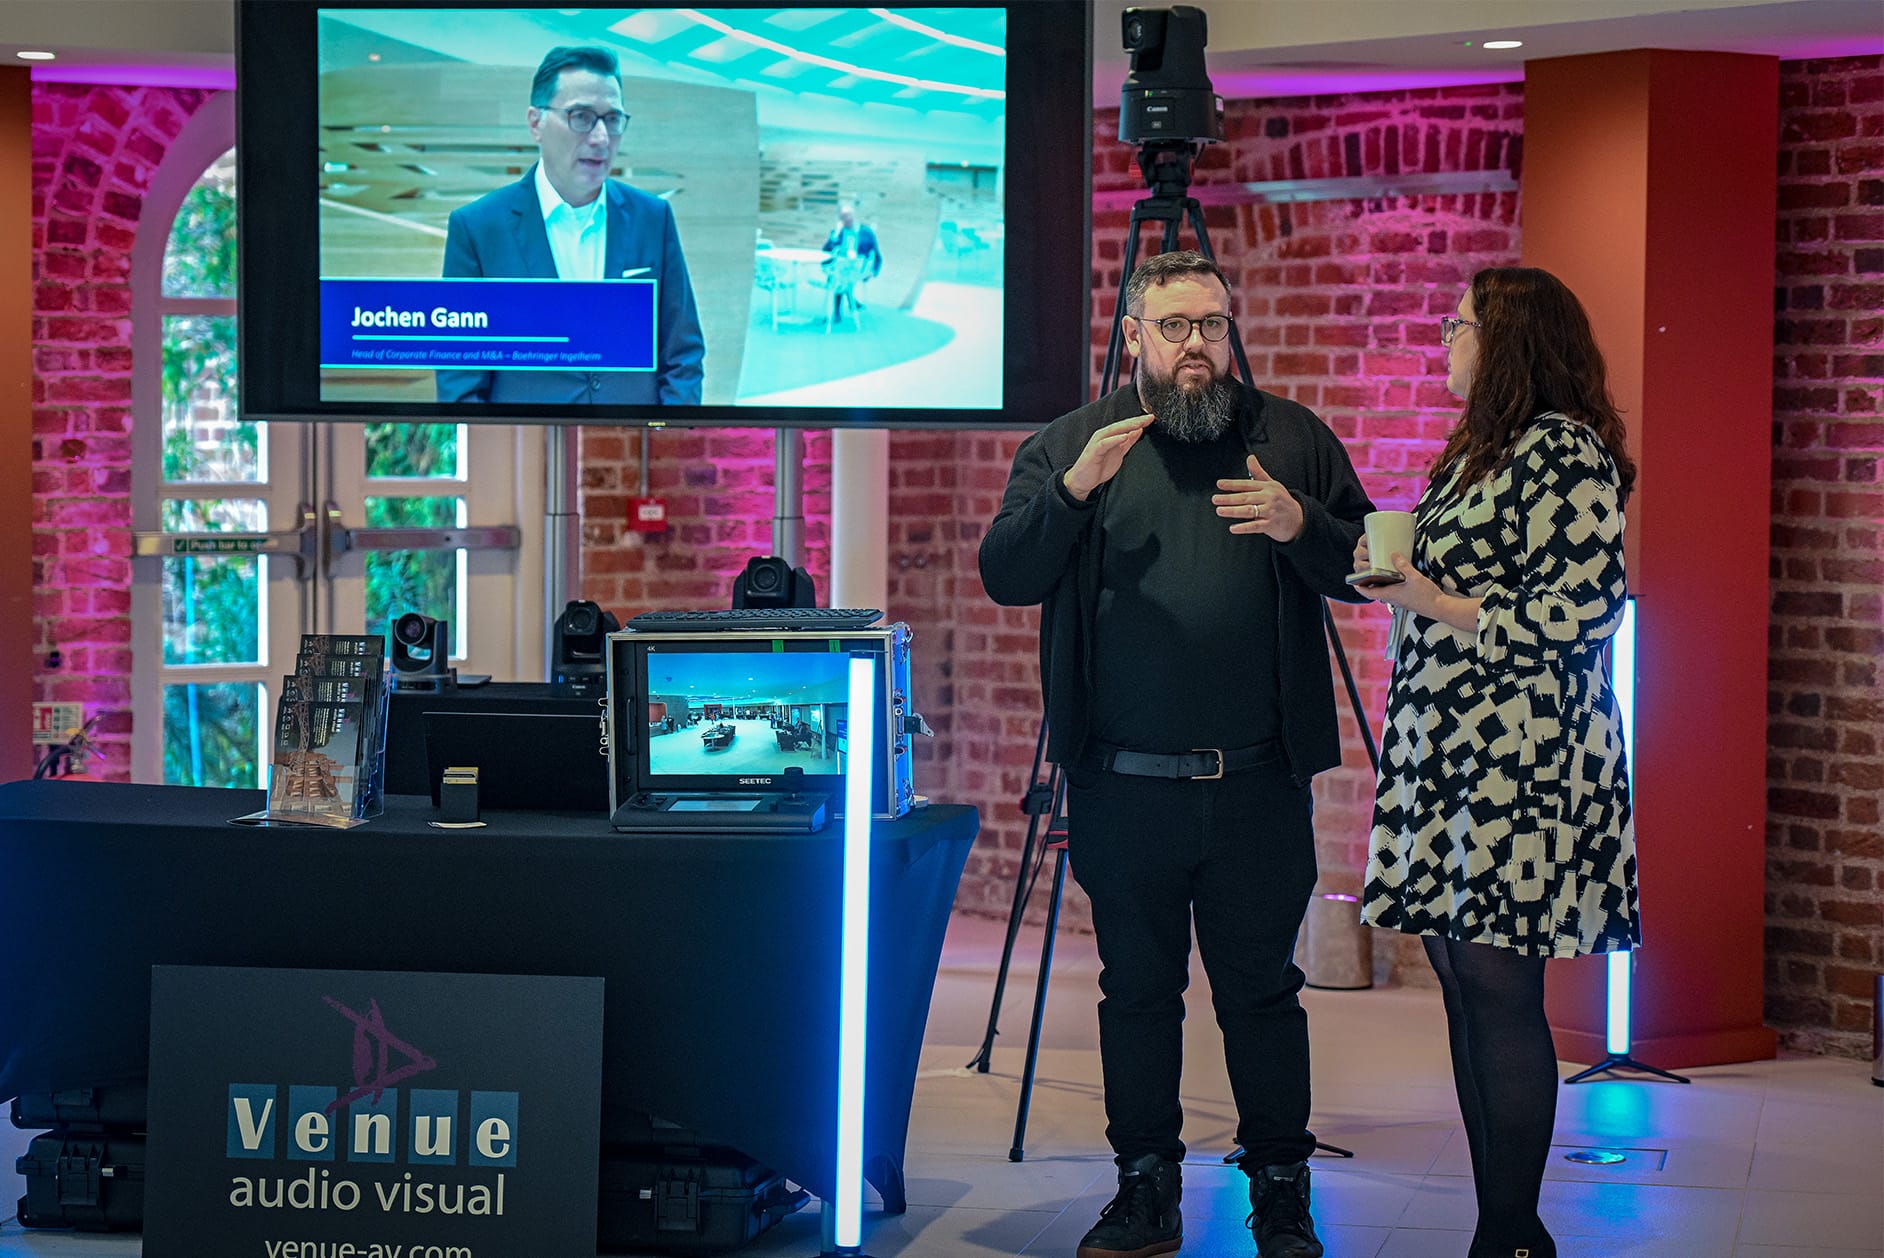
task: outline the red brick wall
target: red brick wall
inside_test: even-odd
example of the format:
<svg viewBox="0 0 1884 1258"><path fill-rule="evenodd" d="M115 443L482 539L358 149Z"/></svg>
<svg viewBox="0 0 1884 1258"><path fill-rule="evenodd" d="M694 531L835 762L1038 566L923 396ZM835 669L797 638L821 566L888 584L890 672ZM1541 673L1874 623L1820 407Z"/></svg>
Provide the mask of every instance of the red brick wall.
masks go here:
<svg viewBox="0 0 1884 1258"><path fill-rule="evenodd" d="M1005 915L1011 902L1027 822L1017 805L1029 782L1040 719L1037 608L999 608L988 599L979 581L977 556L981 536L996 511L1020 435L985 432L896 435L891 444L889 601L895 615L912 623L913 690L920 708L939 736L917 742L917 789L933 797L977 806L983 826L969 861L957 903L961 908Z"/></svg>
<svg viewBox="0 0 1884 1258"><path fill-rule="evenodd" d="M39 84L34 86L33 195L35 264L33 421L35 694L41 700L79 700L101 717L99 737L107 756L90 770L105 777L128 779L131 550L131 252L150 179L185 122L210 94L202 90Z"/></svg>
<svg viewBox="0 0 1884 1258"><path fill-rule="evenodd" d="M579 509L583 524L582 595L623 617L656 608L714 608L730 606L731 584L751 556L772 554L774 444L771 430L708 429L640 432L610 428L584 428L580 438L581 478ZM645 439L648 462L648 493L665 500L670 526L665 533L637 534L628 527L628 504L640 491L640 452ZM828 525L828 467L820 481L825 504L817 535L821 548ZM807 434L806 450L825 449L820 463L828 466L828 436ZM827 551L820 550L814 574L820 593L826 590ZM804 485L810 515L813 481L808 475Z"/></svg>
<svg viewBox="0 0 1884 1258"><path fill-rule="evenodd" d="M1879 473L1884 437L1884 58L1783 64L1776 304L1771 618L1770 622L1766 1016L1790 1048L1868 1057L1874 976L1884 964L1884 751L1884 684L1878 673L1884 653L1884 487Z"/></svg>

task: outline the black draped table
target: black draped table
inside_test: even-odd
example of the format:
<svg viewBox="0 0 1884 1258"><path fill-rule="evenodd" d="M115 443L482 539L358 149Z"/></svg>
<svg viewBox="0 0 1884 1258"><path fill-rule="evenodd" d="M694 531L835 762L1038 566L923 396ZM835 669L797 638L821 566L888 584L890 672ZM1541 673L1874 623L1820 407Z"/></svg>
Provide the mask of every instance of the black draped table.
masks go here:
<svg viewBox="0 0 1884 1258"><path fill-rule="evenodd" d="M262 792L25 780L0 787L0 1096L137 1082L146 1076L151 965L224 965L604 977L603 1142L633 1139L652 1115L744 1152L827 1200L833 1190L842 827L803 837L615 834L601 816L488 812L486 829L437 830L429 800L392 795L385 815L353 830L234 826L226 820L262 807ZM865 1174L893 1213L904 1209L902 1165L918 1057L950 906L979 821L973 807L936 805L872 828Z"/></svg>

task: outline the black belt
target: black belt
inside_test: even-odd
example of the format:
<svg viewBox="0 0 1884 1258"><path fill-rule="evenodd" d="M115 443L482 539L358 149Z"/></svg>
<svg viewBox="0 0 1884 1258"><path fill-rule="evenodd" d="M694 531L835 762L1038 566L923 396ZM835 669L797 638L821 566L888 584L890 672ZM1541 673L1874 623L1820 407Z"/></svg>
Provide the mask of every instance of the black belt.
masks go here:
<svg viewBox="0 0 1884 1258"><path fill-rule="evenodd" d="M1098 745L1086 761L1099 769L1128 775L1180 779L1212 780L1234 773L1282 762L1283 752L1279 738L1238 749L1196 749L1189 752L1164 754L1135 751L1104 745Z"/></svg>

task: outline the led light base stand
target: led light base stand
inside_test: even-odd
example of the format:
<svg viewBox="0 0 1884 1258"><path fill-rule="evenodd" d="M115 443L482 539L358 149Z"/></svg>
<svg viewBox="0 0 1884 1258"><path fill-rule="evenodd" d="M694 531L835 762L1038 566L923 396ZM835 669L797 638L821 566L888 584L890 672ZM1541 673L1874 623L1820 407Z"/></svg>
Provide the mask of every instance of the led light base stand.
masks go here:
<svg viewBox="0 0 1884 1258"><path fill-rule="evenodd" d="M1606 977L1607 1000L1604 1060L1564 1080L1567 1085L1582 1082L1600 1074L1626 1068L1687 1085L1690 1079L1638 1061L1630 1055L1632 1028L1632 950L1608 953ZM1635 599L1626 601L1622 622L1612 640L1613 683L1622 722L1625 750L1632 753L1634 747L1636 655L1635 648Z"/></svg>

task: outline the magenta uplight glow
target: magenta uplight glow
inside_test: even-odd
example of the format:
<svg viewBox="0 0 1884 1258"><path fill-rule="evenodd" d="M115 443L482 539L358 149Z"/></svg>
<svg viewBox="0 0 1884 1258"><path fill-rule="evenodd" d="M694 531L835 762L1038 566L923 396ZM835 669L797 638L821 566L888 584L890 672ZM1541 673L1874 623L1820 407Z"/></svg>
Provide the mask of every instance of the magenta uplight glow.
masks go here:
<svg viewBox="0 0 1884 1258"><path fill-rule="evenodd" d="M169 87L232 90L235 86L235 74L232 62L219 65L178 65L143 63L115 63L58 61L35 63L30 75L33 82L90 84L118 86Z"/></svg>

